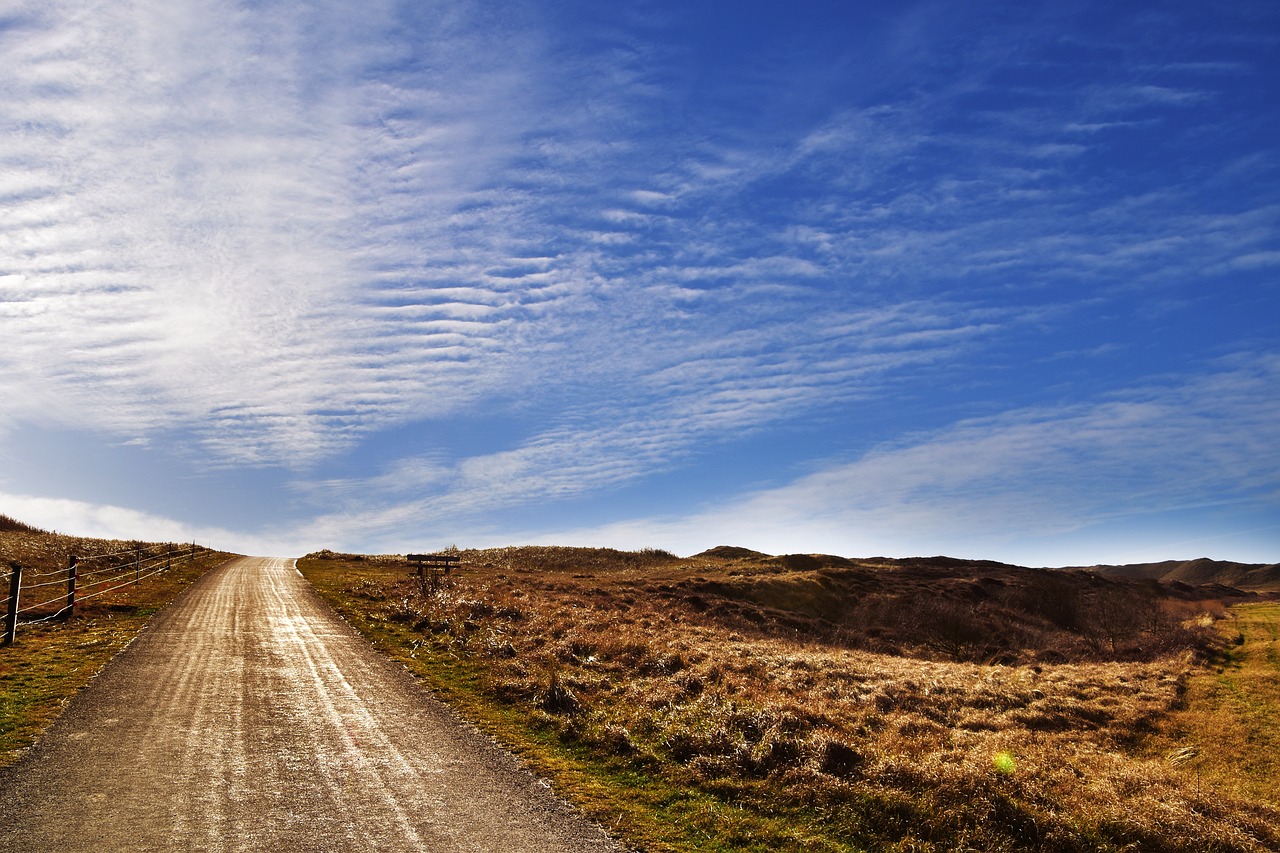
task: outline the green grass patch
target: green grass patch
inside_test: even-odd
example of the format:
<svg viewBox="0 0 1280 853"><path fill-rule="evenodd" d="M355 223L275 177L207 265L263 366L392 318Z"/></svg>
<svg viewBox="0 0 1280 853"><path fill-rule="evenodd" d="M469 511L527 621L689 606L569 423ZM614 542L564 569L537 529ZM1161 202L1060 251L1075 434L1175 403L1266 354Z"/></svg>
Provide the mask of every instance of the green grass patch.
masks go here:
<svg viewBox="0 0 1280 853"><path fill-rule="evenodd" d="M1274 781L1280 778L1280 602L1236 605L1219 625L1230 645L1218 666L1197 673L1189 682L1182 708L1172 714L1148 747L1151 752L1165 752L1193 781L1236 796L1280 807L1280 793Z"/></svg>

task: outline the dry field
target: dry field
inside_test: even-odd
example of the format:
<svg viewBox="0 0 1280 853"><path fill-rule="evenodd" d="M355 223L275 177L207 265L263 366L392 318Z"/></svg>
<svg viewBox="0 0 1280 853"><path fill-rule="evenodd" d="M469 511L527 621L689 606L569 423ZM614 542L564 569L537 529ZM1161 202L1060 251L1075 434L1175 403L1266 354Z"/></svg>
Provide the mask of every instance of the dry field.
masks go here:
<svg viewBox="0 0 1280 853"><path fill-rule="evenodd" d="M625 841L645 850L1109 850L1188 851L1280 849L1280 806L1265 781L1229 790L1200 777L1192 722L1169 723L1187 710L1187 688L1230 662L1230 645L1217 629L1225 606L1188 588L946 560L860 561L796 556L777 559L729 548L682 560L663 553L559 548L458 551L464 566L435 591L424 589L401 558L363 558L325 553L300 561L300 568L352 623L431 682L445 697L494 730ZM1254 781L1273 779L1280 766L1274 752L1247 768Z"/></svg>

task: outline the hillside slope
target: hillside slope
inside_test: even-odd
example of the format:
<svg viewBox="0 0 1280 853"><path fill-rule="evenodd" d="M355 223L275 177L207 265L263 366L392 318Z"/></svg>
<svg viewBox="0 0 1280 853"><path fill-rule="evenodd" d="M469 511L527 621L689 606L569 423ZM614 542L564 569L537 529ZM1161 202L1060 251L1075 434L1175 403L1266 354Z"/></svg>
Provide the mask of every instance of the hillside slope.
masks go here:
<svg viewBox="0 0 1280 853"><path fill-rule="evenodd" d="M1097 565L1086 568L1108 577L1141 580L1155 580L1167 583L1179 582L1195 586L1216 584L1253 592L1280 592L1280 564L1249 564L1203 558L1182 561L1173 560L1153 563L1122 565Z"/></svg>

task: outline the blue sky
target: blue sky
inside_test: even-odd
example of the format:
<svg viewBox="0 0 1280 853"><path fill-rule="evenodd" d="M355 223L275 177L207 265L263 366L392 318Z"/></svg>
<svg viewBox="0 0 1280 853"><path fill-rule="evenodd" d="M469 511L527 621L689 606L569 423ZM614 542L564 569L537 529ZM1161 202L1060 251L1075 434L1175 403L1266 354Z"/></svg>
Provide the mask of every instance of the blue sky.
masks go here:
<svg viewBox="0 0 1280 853"><path fill-rule="evenodd" d="M40 0L0 5L0 513L72 533L199 540L248 553L297 554L321 548L381 552L541 542L696 551L719 544L853 556L950 554L1048 566L1209 556L1270 563L1280 558L1280 13L1272 3L904 3L272 2Z"/></svg>

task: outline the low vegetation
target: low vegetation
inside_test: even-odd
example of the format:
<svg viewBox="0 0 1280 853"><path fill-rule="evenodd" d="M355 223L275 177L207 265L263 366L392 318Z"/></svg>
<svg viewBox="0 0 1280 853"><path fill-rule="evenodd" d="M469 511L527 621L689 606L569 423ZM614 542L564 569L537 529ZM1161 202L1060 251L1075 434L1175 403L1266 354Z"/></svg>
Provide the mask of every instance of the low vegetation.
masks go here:
<svg viewBox="0 0 1280 853"><path fill-rule="evenodd" d="M1242 800L1250 800L1280 807L1280 790L1276 785L1280 772L1280 603L1273 601L1238 605L1219 624L1229 643L1216 666L1196 668L1188 684L1185 698L1175 711L1160 721L1159 734L1146 744L1146 752L1153 757L1163 756L1177 763L1200 784Z"/></svg>
<svg viewBox="0 0 1280 853"><path fill-rule="evenodd" d="M536 769L563 784L593 817L642 850L1271 850L1280 845L1280 810L1246 784L1224 789L1197 775L1181 749L1208 721L1168 722L1190 712L1189 693L1232 655L1217 626L1234 626L1216 589L1208 598L1190 587L950 560L860 561L804 556L773 558L738 549L719 549L685 560L659 551L621 552L604 549L514 548L458 552L464 565L436 589L409 574L403 559L324 554L302 560L299 567L351 622L424 677L449 700L516 747ZM1260 789L1280 770L1274 750L1245 769Z"/></svg>
<svg viewBox="0 0 1280 853"><path fill-rule="evenodd" d="M107 593L78 601L73 614L18 627L15 644L0 647L0 766L11 765L60 712L66 701L89 682L105 664L138 634L150 617L208 569L230 556L204 550L195 560L173 559L172 568ZM5 572L0 595L7 596L9 572L13 563L22 564L24 582L19 601L24 605L66 595L64 575L70 555L104 554L140 547L158 553L156 544L68 536L44 531L0 515L0 568ZM29 621L55 613L66 602L61 600L22 616ZM105 587L86 582L79 591L83 596ZM52 583L47 587L30 587L33 583Z"/></svg>

